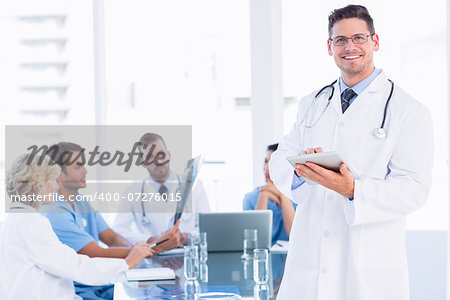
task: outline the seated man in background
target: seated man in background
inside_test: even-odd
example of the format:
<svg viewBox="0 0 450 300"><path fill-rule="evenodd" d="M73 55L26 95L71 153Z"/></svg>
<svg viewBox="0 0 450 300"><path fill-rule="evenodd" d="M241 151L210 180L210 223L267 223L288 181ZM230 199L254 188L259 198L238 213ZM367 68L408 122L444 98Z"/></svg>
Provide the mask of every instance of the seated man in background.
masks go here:
<svg viewBox="0 0 450 300"><path fill-rule="evenodd" d="M258 187L251 192L246 194L243 201L243 210L265 210L269 209L273 211L272 232L272 245L278 240L288 240L295 212L296 204L292 203L292 201L281 193L275 186L270 178L269 169L269 162L272 154L277 148L279 144L273 144L268 146L264 166L266 185Z"/></svg>
<svg viewBox="0 0 450 300"><path fill-rule="evenodd" d="M79 194L79 189L86 188L86 179L87 171L84 165L82 157L78 154L84 149L79 145L67 142L62 142L49 147L48 154L61 168L61 172L57 180L58 184L58 194L64 197L64 201L58 201L45 207L43 212L50 222L54 231L61 242L74 249L77 253L86 255L90 257L101 257L124 258L128 255L132 248L132 244L122 236L111 229L100 214L92 208L88 201L83 201L83 196ZM76 293L84 299L112 299L113 293L113 286L107 286L93 287L75 283ZM97 243L101 241L110 248L103 248ZM67 159L61 158L61 156L71 154L71 158ZM173 239L175 239L176 233L172 233ZM162 250L155 247L156 252Z"/></svg>
<svg viewBox="0 0 450 300"><path fill-rule="evenodd" d="M151 201L122 201L119 211L122 212L117 214L112 227L118 232L134 243L138 243L142 242L153 243L158 240L162 240L164 235L173 230L176 207L170 207L172 201L180 191L181 181L181 176L170 170L170 161L171 155L167 148L164 140L160 135L153 133L146 133L138 140L141 144L139 150L145 160L152 161L156 155L163 155L168 162L162 165L154 163L146 164L141 164L149 172L149 177L129 186L125 191L124 195L140 193L143 194L161 195L161 198L166 199L165 212L153 210ZM191 212L183 212L179 223L179 241L178 245L163 243L168 251L167 247L173 245L172 249L188 242L188 233L196 231L197 220L196 214L200 212L209 212L210 208L206 192L201 182L196 180L192 188L192 202L185 205L191 205Z"/></svg>

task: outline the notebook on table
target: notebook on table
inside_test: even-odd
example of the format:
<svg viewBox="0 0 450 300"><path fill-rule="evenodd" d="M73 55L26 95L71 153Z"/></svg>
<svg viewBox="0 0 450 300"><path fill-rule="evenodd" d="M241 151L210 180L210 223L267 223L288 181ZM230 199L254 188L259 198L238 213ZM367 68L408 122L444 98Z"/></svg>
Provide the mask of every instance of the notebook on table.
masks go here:
<svg viewBox="0 0 450 300"><path fill-rule="evenodd" d="M169 268L144 268L140 269L133 269L126 271L127 280L130 281L136 281L161 280L168 280L175 279L175 274L173 270Z"/></svg>

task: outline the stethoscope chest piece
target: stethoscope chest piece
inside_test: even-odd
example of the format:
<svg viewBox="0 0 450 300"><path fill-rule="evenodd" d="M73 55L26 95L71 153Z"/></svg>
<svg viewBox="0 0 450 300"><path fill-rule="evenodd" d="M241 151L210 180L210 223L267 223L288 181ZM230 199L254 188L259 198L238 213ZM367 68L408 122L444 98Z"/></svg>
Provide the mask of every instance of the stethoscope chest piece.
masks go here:
<svg viewBox="0 0 450 300"><path fill-rule="evenodd" d="M145 226L149 225L150 223L149 218L148 220L148 216L142 216L142 225Z"/></svg>
<svg viewBox="0 0 450 300"><path fill-rule="evenodd" d="M387 134L385 129L383 128L376 128L373 133L374 136L379 139L383 139L386 138Z"/></svg>

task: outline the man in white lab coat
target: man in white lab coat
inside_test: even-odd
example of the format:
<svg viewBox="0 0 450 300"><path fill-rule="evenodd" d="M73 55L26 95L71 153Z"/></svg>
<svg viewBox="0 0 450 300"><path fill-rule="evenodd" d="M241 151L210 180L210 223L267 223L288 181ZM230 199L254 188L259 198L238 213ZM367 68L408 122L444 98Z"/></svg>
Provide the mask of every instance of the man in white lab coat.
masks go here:
<svg viewBox="0 0 450 300"><path fill-rule="evenodd" d="M124 198L131 194L140 194L152 195L153 198L158 197L166 201L122 201L120 207L113 224L114 229L133 243L147 242L152 243L165 239L166 234L173 229L174 219L177 206L176 198L181 196L180 191L181 177L170 170L170 154L163 139L160 135L152 133L146 133L141 137L140 142L143 145L139 148L144 158L150 163L144 163L143 166L149 172L149 178L130 185L124 192ZM194 232L196 224L196 213L201 212L209 212L210 208L205 189L200 181L197 180L192 188L192 201L188 201L184 211L179 222L177 233L179 236L177 243L165 243L161 245L163 250L168 250L187 243L188 239L188 233ZM160 155L160 163L152 162Z"/></svg>
<svg viewBox="0 0 450 300"><path fill-rule="evenodd" d="M334 58L342 76L334 83L305 97L300 101L297 120L292 130L281 142L270 162L270 176L280 191L298 203L290 238L291 248L288 254L285 273L277 299L374 300L409 300L408 274L405 247L405 216L424 204L431 184L431 171L433 156L432 120L427 109L387 79L383 71L374 67L373 53L379 49L379 38L374 29L373 21L365 7L355 4L333 11L329 17L328 54ZM344 161L337 173L312 163L296 164L295 169L287 162L286 157L314 153L324 151L339 151Z"/></svg>

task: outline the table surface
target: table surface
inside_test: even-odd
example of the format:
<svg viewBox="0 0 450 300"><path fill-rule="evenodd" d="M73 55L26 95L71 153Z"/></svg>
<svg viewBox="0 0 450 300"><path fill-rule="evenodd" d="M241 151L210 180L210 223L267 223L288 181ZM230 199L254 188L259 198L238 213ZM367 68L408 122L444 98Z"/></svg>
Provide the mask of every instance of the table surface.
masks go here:
<svg viewBox="0 0 450 300"><path fill-rule="evenodd" d="M253 260L241 260L242 252L224 252L222 253L208 253L208 259L206 263L208 278L205 280L199 276L198 281L202 292L238 292L244 298L253 299L255 283L253 279ZM185 282L183 265L184 263L183 255L174 255L170 256L156 256L152 259L145 259L137 268L168 267L173 269L176 275L176 280L160 281L120 282L115 284L114 293L114 299L184 299L184 286ZM268 285L271 298L276 298L284 271L286 257L286 253L271 253L269 261L269 280Z"/></svg>

